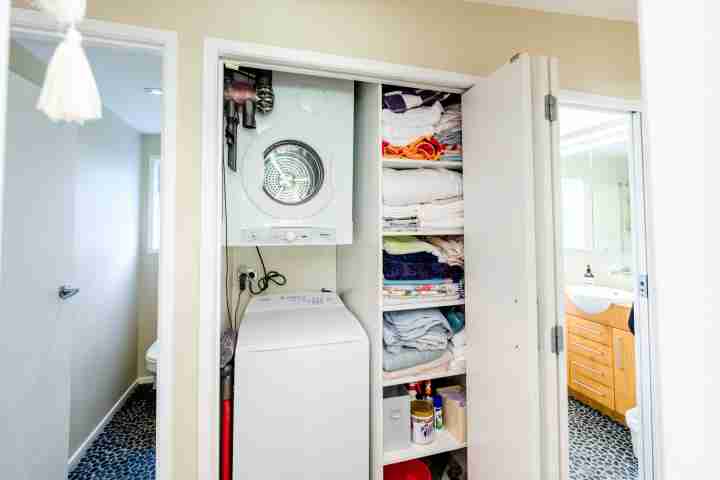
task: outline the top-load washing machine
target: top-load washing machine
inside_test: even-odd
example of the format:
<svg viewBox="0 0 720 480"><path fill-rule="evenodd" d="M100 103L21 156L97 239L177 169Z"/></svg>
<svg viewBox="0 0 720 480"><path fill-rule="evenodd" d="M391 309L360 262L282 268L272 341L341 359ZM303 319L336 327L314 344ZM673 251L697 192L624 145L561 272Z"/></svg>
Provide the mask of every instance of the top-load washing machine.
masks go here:
<svg viewBox="0 0 720 480"><path fill-rule="evenodd" d="M245 480L284 480L291 479L336 480L367 480L369 476L369 397L369 341L363 328L335 293L300 293L253 296L238 328L235 361L234 438L233 466L234 478Z"/></svg>
<svg viewBox="0 0 720 480"><path fill-rule="evenodd" d="M226 185L228 220L228 242L230 246L254 245L327 245L352 243L353 226L352 221L354 104L354 83L350 81L316 77L274 71L271 76L274 93L274 105L271 112L256 114L255 129L244 128L242 124L237 127L236 144L237 172L226 167Z"/></svg>

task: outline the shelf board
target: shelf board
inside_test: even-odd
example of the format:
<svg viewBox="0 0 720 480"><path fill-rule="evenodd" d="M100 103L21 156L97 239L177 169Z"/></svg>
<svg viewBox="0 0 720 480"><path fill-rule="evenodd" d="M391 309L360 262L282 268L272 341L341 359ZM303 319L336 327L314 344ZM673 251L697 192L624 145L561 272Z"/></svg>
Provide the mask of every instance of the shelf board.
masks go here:
<svg viewBox="0 0 720 480"><path fill-rule="evenodd" d="M399 169L430 168L443 168L455 170L462 170L463 166L462 161L446 161L438 160L434 161L428 160L391 159L390 159L383 159L382 163L384 167Z"/></svg>
<svg viewBox="0 0 720 480"><path fill-rule="evenodd" d="M398 304L383 305L382 312L412 310L453 306L460 306L465 304L465 299L459 299L457 300L431 301L427 302L410 302Z"/></svg>
<svg viewBox="0 0 720 480"><path fill-rule="evenodd" d="M383 236L421 236L448 235L464 235L464 229L461 228L457 229L429 229L407 230L383 230Z"/></svg>
<svg viewBox="0 0 720 480"><path fill-rule="evenodd" d="M427 445L422 445L412 444L407 449L396 450L384 452L383 460L385 465L393 464L408 460L422 458L440 453L448 452L461 449L466 447L466 443L458 442L446 429L439 432L435 432L435 438L433 442Z"/></svg>
<svg viewBox="0 0 720 480"><path fill-rule="evenodd" d="M464 364L461 368L440 368L423 372L415 375L390 379L384 379L383 386L386 387L422 381L467 374L466 367Z"/></svg>

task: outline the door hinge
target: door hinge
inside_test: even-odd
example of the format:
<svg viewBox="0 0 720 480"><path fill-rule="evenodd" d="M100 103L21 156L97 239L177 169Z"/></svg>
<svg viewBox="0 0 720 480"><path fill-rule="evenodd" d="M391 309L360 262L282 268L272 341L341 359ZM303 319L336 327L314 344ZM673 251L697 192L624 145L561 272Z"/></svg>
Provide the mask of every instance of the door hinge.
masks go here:
<svg viewBox="0 0 720 480"><path fill-rule="evenodd" d="M551 94L547 94L545 97L545 117L548 121L553 122L557 121L558 113L557 98Z"/></svg>
<svg viewBox="0 0 720 480"><path fill-rule="evenodd" d="M552 327L551 332L551 352L557 355L561 353L564 349L564 333L562 325L557 325Z"/></svg>
<svg viewBox="0 0 720 480"><path fill-rule="evenodd" d="M640 274L638 277L638 294L644 298L648 298L649 284L648 274Z"/></svg>

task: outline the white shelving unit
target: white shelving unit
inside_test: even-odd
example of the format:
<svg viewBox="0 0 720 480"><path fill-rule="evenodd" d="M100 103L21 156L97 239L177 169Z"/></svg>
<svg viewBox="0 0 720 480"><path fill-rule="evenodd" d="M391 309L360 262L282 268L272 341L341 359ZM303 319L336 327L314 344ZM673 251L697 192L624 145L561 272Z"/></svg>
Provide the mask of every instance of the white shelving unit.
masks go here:
<svg viewBox="0 0 720 480"><path fill-rule="evenodd" d="M462 162L458 161L426 160L392 159L383 158L382 163L383 167L398 169L432 168L444 168L452 170L462 170L463 167Z"/></svg>
<svg viewBox="0 0 720 480"><path fill-rule="evenodd" d="M363 84L356 92L356 162L360 159L360 165L356 165L354 200L363 207L357 210L355 221L358 228L353 245L338 247L338 290L347 306L352 310L364 325L371 341L372 415L371 424L373 480L382 480L382 466L464 448L465 444L457 441L446 431L436 432L436 437L431 444L423 446L413 444L402 450L386 451L383 446L383 388L420 381L452 377L458 377L458 383L465 384L466 368L450 368L446 366L426 371L421 374L386 380L383 374L383 313L387 312L458 306L466 305L464 299L438 301L397 303L385 305L383 295L383 237L402 236L464 235L464 229L453 229L383 230L382 201L382 169L387 167L396 169L445 168L462 172L463 163L455 161L429 161L382 159L379 147L381 143L380 112L382 108L382 85Z"/></svg>
<svg viewBox="0 0 720 480"><path fill-rule="evenodd" d="M358 82L356 92L354 211L355 236L353 244L337 247L337 290L345 303L363 325L371 343L371 480L383 480L383 466L464 448L473 460L468 467L468 480L497 480L527 477L527 472L540 472L545 462L559 471L560 448L557 434L546 433L546 425L557 425L557 394L560 387L557 357L548 349L537 351L555 323L556 308L554 286L556 225L551 217L537 212L551 212L555 189L553 163L557 149L557 124L549 125L545 113L546 99L557 90L556 61L522 54L463 93L462 104L464 162L423 161L383 159L381 153L382 85L375 83ZM466 258L472 258L465 267L466 299L453 304L465 304L468 342L467 369L429 371L415 376L385 380L383 373L383 312L447 306L446 302L383 306L383 238L391 235L464 235ZM471 215L467 216L463 231L383 231L382 204L382 168L450 168L463 173L464 197ZM459 442L446 431L438 434L434 442L426 446L412 445L399 450L385 451L383 440L383 392L386 387L422 380L447 378L466 387L468 409L466 413L467 442ZM487 272L487 267L501 262L503 268ZM548 300L538 309L539 295Z"/></svg>
<svg viewBox="0 0 720 480"><path fill-rule="evenodd" d="M425 302L421 303L417 302L409 302L402 304L384 304L382 308L383 312L398 311L413 310L431 308L447 307L456 306L461 306L465 304L465 299L459 299L457 300L437 301Z"/></svg>
<svg viewBox="0 0 720 480"><path fill-rule="evenodd" d="M466 374L466 367L464 366L460 368L440 368L426 371L421 373L421 374L384 380L384 387L404 384L416 382L424 380L432 380L440 378L444 378Z"/></svg>
<svg viewBox="0 0 720 480"><path fill-rule="evenodd" d="M417 230L383 230L383 236L422 236L445 235L464 235L464 229L419 229Z"/></svg>
<svg viewBox="0 0 720 480"><path fill-rule="evenodd" d="M449 432L443 430L439 432L435 432L435 438L433 442L427 445L422 445L412 444L409 448L385 452L383 458L383 464L388 465L417 458L421 458L441 453L457 450L466 447L465 443L458 442Z"/></svg>

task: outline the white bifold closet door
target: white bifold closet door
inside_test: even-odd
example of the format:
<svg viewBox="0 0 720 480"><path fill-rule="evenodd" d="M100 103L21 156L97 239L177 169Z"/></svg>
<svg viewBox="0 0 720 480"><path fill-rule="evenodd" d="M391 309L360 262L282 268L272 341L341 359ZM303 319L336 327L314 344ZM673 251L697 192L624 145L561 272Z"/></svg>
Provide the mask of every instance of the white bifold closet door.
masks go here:
<svg viewBox="0 0 720 480"><path fill-rule="evenodd" d="M550 472L560 469L558 407L559 369L558 358L549 351L551 326L557 323L557 227L552 215L555 183L553 170L557 139L550 121L545 118L545 95L552 93L554 61L521 54L463 94L464 197L467 206L465 228L466 280L466 308L469 340L467 389L468 397L468 470L470 480L501 480L554 478ZM548 446L548 424L556 437Z"/></svg>
<svg viewBox="0 0 720 480"><path fill-rule="evenodd" d="M0 477L17 480L64 480L67 476L70 399L70 339L74 329L68 302L64 305L58 296L58 286L71 281L67 276L73 269L73 224L76 127L52 122L35 108L40 88L14 73L8 73L6 156L4 178L2 228L2 268L0 272L0 315L2 327L0 338L0 373L4 384L0 403Z"/></svg>

